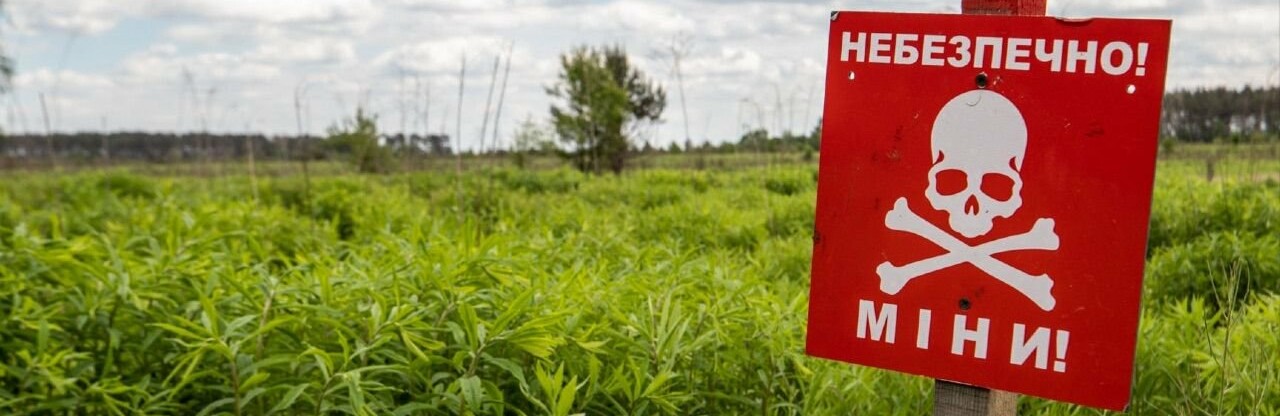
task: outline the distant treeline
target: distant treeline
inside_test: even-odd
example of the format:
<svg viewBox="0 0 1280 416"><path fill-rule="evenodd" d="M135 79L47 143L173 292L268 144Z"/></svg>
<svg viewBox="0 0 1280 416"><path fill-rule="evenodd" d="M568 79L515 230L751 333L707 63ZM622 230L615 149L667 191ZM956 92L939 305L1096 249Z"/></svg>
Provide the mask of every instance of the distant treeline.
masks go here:
<svg viewBox="0 0 1280 416"><path fill-rule="evenodd" d="M184 162L206 160L235 160L247 158L252 150L254 158L265 160L316 160L336 158L348 152L345 145L324 137L305 136L301 137L283 136L270 137L259 134L225 134L126 132L99 133L95 132L59 133L51 135L0 135L0 158L12 160L21 159L47 159L51 153L64 160L105 160L142 161L156 163ZM448 135L410 135L392 134L380 136L380 145L389 148L402 155L452 155Z"/></svg>
<svg viewBox="0 0 1280 416"><path fill-rule="evenodd" d="M1186 142L1209 142L1217 140L1227 140L1237 142L1273 138L1280 134L1280 87L1255 88L1247 86L1241 89L1213 88L1202 88L1169 92L1164 96L1161 132L1163 136Z"/></svg>
<svg viewBox="0 0 1280 416"><path fill-rule="evenodd" d="M302 137L229 134L124 132L83 132L46 135L0 135L0 164L8 165L24 160L48 159L51 153L61 160L136 161L162 163L210 160L238 160L248 157L251 149L255 158L261 160L315 160L344 158L351 152L349 144L330 137ZM1280 135L1280 87L1257 88L1245 87L1241 89L1203 88L1167 93L1164 98L1161 131L1164 137L1182 142L1243 141L1273 140ZM770 152L815 151L819 145L820 130L801 135L787 134L773 135L761 128L748 132L734 141L712 144L706 141L674 143L664 148L656 148L647 143L633 143L634 152L644 153L659 152L706 151L715 152L738 151ZM420 135L378 134L377 146L403 157L449 156L453 154L450 136L442 134Z"/></svg>

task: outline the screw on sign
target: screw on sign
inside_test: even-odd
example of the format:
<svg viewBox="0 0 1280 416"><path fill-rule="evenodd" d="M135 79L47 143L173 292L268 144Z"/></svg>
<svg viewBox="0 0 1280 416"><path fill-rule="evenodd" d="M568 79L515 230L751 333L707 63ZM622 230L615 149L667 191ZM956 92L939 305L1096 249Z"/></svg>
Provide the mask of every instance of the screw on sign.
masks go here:
<svg viewBox="0 0 1280 416"><path fill-rule="evenodd" d="M832 14L816 222L806 351L811 355L940 379L935 405L954 398L953 391L985 395L990 388L1115 410L1124 409L1129 401L1160 110L1168 50L1170 21L1109 18L1065 20L1041 16L999 16L843 12ZM1015 8L1031 5L1031 13L1043 13L1044 2L1006 1Z"/></svg>

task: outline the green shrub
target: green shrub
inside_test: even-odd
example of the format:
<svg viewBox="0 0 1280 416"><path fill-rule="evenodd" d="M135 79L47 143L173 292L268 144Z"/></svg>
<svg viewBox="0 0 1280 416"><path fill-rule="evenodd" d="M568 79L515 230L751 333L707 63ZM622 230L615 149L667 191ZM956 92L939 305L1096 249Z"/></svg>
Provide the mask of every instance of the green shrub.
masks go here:
<svg viewBox="0 0 1280 416"><path fill-rule="evenodd" d="M273 183L270 193L283 205L312 219L329 223L340 240L352 239L357 230L357 204L371 202L360 198L360 194L366 193L360 189L362 185L353 182L340 180L313 181L309 190L304 189L304 185L296 181Z"/></svg>
<svg viewBox="0 0 1280 416"><path fill-rule="evenodd" d="M651 171L597 178L570 172L470 172L459 178L436 172L389 176L342 175L313 177L309 188L297 178L270 178L255 201L247 177L162 179L96 174L17 174L0 184L0 398L0 414L686 414L923 414L929 411L932 380L804 356L815 169L777 166L736 172ZM1267 218L1276 190L1263 184L1205 183L1193 172L1162 171L1156 201L1146 300L1138 344L1132 412L1142 414L1276 414L1280 328L1276 236ZM1095 414L1101 412L1023 397L1022 414Z"/></svg>
<svg viewBox="0 0 1280 416"><path fill-rule="evenodd" d="M1235 231L1259 235L1280 235L1280 187L1267 183L1248 183L1225 181L1210 183L1183 180L1178 182L1164 181L1158 182L1154 197L1149 238L1149 254L1161 247L1183 243L1207 233L1226 231Z"/></svg>
<svg viewBox="0 0 1280 416"><path fill-rule="evenodd" d="M559 170L548 173L537 173L519 170L503 170L490 174L508 189L522 191L530 194L553 193L567 193L576 190L582 176L575 171L567 170Z"/></svg>
<svg viewBox="0 0 1280 416"><path fill-rule="evenodd" d="M769 176L765 180L765 189L777 194L790 196L813 189L816 183L812 176L803 172L780 172Z"/></svg>
<svg viewBox="0 0 1280 416"><path fill-rule="evenodd" d="M787 199L773 206L766 221L765 226L771 236L780 237L787 237L795 235L811 236L813 231L815 211L814 202L810 199Z"/></svg>
<svg viewBox="0 0 1280 416"><path fill-rule="evenodd" d="M1272 235L1257 236L1253 234L1233 231L1212 233L1205 235L1183 244L1160 248L1152 256L1147 265L1148 273L1144 283L1148 303L1159 304L1196 297L1205 298L1211 309L1218 309L1225 302L1238 303L1254 293L1280 293L1280 236Z"/></svg>
<svg viewBox="0 0 1280 416"><path fill-rule="evenodd" d="M120 198L131 198L152 199L158 195L158 191L151 180L125 173L114 172L105 174L98 179L98 185L108 192Z"/></svg>

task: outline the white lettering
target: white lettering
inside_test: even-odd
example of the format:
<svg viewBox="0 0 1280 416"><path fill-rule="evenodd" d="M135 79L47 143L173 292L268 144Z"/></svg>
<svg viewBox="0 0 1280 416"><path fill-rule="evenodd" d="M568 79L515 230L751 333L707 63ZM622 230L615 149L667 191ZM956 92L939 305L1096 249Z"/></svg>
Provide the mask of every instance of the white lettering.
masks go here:
<svg viewBox="0 0 1280 416"><path fill-rule="evenodd" d="M1035 368L1042 369L1047 369L1048 365L1048 360L1050 337L1050 330L1047 328L1037 328L1032 334L1030 338L1025 337L1026 327L1022 324L1015 324L1013 328L1013 336L1011 350L1010 363L1014 365L1023 365L1030 356L1034 353L1035 357Z"/></svg>
<svg viewBox="0 0 1280 416"><path fill-rule="evenodd" d="M935 56L942 52L943 48L939 43L945 43L947 37L940 35L924 35L923 40L921 63L926 66L940 66L944 65L944 59Z"/></svg>
<svg viewBox="0 0 1280 416"><path fill-rule="evenodd" d="M1054 372L1066 372L1066 358L1070 336L1070 332L1063 330L1056 330L1057 337L1055 342L1056 354L1057 359L1054 364Z"/></svg>
<svg viewBox="0 0 1280 416"><path fill-rule="evenodd" d="M914 34L897 34L895 41L895 50L893 64L903 64L907 65L914 64L919 60L919 51L915 46L906 44L909 42L916 42L920 36Z"/></svg>
<svg viewBox="0 0 1280 416"><path fill-rule="evenodd" d="M1028 38L1009 38L1006 43L1005 63L1004 68L1012 70L1030 70L1030 63L1024 58L1029 58L1031 53L1030 48L1032 40Z"/></svg>
<svg viewBox="0 0 1280 416"><path fill-rule="evenodd" d="M1089 74L1102 73L1118 76L1130 74L1144 76L1148 45L1144 43L1131 44L1125 41L1053 39L1014 37L900 33L841 32L840 61L849 62L901 65L917 65L938 67L1006 69L1016 71L1038 70L1045 68L1052 72L1064 72Z"/></svg>
<svg viewBox="0 0 1280 416"><path fill-rule="evenodd" d="M1109 43L1103 47L1100 61L1101 67L1105 73L1112 75L1120 75L1128 72L1133 63L1133 49L1125 42L1116 41ZM1113 56L1115 52L1120 52L1120 63L1117 65L1113 65Z"/></svg>
<svg viewBox="0 0 1280 416"><path fill-rule="evenodd" d="M974 68L983 68L983 62L988 50L991 52L990 67L993 69L1001 69L1001 60L1003 39L996 37L978 37L975 42L974 55Z"/></svg>
<svg viewBox="0 0 1280 416"><path fill-rule="evenodd" d="M931 323L931 311L928 309L920 309L919 314L918 327L916 345L918 349L928 349Z"/></svg>
<svg viewBox="0 0 1280 416"><path fill-rule="evenodd" d="M1080 41L1072 40L1067 43L1066 64L1066 72L1076 72L1076 64L1082 62L1084 65L1083 72L1087 74L1095 73L1097 53L1097 41L1087 41L1085 49L1081 50L1079 46Z"/></svg>
<svg viewBox="0 0 1280 416"><path fill-rule="evenodd" d="M867 300L859 300L859 307L856 337L863 339L867 338L869 328L871 340L885 342L891 344L895 343L896 327L896 317L897 305L885 303L880 310L880 314L876 314L874 302Z"/></svg>
<svg viewBox="0 0 1280 416"><path fill-rule="evenodd" d="M880 54L883 52L888 52L892 46L889 42L893 35L886 33L872 33L870 36L870 52L868 62L875 63L890 63L890 58L889 54Z"/></svg>
<svg viewBox="0 0 1280 416"><path fill-rule="evenodd" d="M852 41L850 32L842 32L842 39L841 62L849 62L849 55L850 51L856 52L856 62L862 62L865 60L865 43L866 33L862 32L858 33L857 42Z"/></svg>
<svg viewBox="0 0 1280 416"><path fill-rule="evenodd" d="M1148 43L1144 42L1140 42L1138 45L1138 57L1137 68L1134 73L1138 76L1145 76L1145 70L1144 66L1146 62L1146 58L1148 49Z"/></svg>
<svg viewBox="0 0 1280 416"><path fill-rule="evenodd" d="M1060 72L1062 67L1062 52L1063 40L1059 39L1052 40L1052 50L1044 49L1050 42L1044 39L1036 39L1035 55L1036 59L1042 62L1046 62L1050 63L1050 68L1052 72Z"/></svg>
<svg viewBox="0 0 1280 416"><path fill-rule="evenodd" d="M951 349L951 353L955 355L964 355L964 346L967 341L972 341L974 344L974 358L985 359L986 357L988 339L989 319L985 318L977 318L977 329L971 330L967 329L967 317L963 315L956 315L954 319Z"/></svg>
<svg viewBox="0 0 1280 416"><path fill-rule="evenodd" d="M968 66L971 60L970 48L971 43L968 37L962 36L952 36L949 43L956 45L956 56L948 58L947 62L950 66L959 68Z"/></svg>

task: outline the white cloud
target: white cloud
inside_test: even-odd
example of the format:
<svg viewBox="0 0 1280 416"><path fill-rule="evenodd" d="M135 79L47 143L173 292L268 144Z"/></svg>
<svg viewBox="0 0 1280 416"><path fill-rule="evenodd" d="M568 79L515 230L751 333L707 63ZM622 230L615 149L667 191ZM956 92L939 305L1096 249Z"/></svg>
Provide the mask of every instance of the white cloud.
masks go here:
<svg viewBox="0 0 1280 416"><path fill-rule="evenodd" d="M122 64L123 80L135 85L162 84L182 82L184 73L189 73L197 80L206 85L215 86L219 84L267 81L281 76L281 69L277 66L262 62L256 62L242 55L218 52L204 53L188 56L178 56L171 54L168 48L161 47L126 59Z"/></svg>
<svg viewBox="0 0 1280 416"><path fill-rule="evenodd" d="M13 82L15 87L22 90L45 91L57 89L58 90L74 92L78 90L91 89L100 89L115 85L109 77L98 74L92 74L69 70L53 71L46 68L41 68L34 71L19 73L14 77Z"/></svg>
<svg viewBox="0 0 1280 416"><path fill-rule="evenodd" d="M695 56L683 63L682 69L686 76L696 76L707 77L737 75L747 75L757 73L762 70L765 64L764 60L758 53L753 50L735 46L727 46L712 54L700 54Z"/></svg>
<svg viewBox="0 0 1280 416"><path fill-rule="evenodd" d="M504 39L494 36L480 36L478 37L456 37L426 41L400 46L384 52L373 59L372 64L376 67L386 69L388 73L404 71L410 74L450 74L459 72L462 56L481 56L490 57L504 52L507 43ZM469 65L478 65L473 59Z"/></svg>
<svg viewBox="0 0 1280 416"><path fill-rule="evenodd" d="M620 0L600 6L585 7L580 13L573 13L578 26L584 30L609 31L617 30L642 31L648 34L661 36L693 31L697 23L678 9L660 3L636 0Z"/></svg>
<svg viewBox="0 0 1280 416"><path fill-rule="evenodd" d="M222 22L201 22L197 23L186 23L173 25L166 30L166 36L169 40L206 46L226 45L233 43L242 43L253 33L247 33L243 24Z"/></svg>
<svg viewBox="0 0 1280 416"><path fill-rule="evenodd" d="M272 23L288 23L292 22L315 23L335 23L372 18L376 15L376 8L370 0L275 0L271 1L249 0L154 0L149 3L151 12L155 14L214 19L232 19Z"/></svg>
<svg viewBox="0 0 1280 416"><path fill-rule="evenodd" d="M46 31L81 36L95 35L114 28L121 19L132 14L139 1L123 0L118 1L106 0L13 0L6 8L11 14L14 25L22 32L31 32L38 33Z"/></svg>
<svg viewBox="0 0 1280 416"><path fill-rule="evenodd" d="M445 0L389 0L385 3L391 6L423 11L446 12L481 11L494 11L506 6L510 6L509 2L501 0L477 0L467 1Z"/></svg>
<svg viewBox="0 0 1280 416"><path fill-rule="evenodd" d="M5 44L20 58L35 55L40 59L20 60L16 86L27 109L36 108L30 92L62 86L56 101L65 128L95 128L102 113L112 113L113 126L144 129L191 128L191 109L181 110L184 70L190 72L201 90L216 89L229 128L251 124L268 132L293 133L292 93L304 84L313 133L362 105L399 129L400 113L406 113L406 129L428 116L433 130L455 131L459 57L467 55L468 74L463 107L463 142L475 142L483 117L494 58L514 42L514 56L505 105L503 132L527 115L543 119L550 101L543 88L556 81L559 54L577 45L623 44L642 71L667 87L669 102L656 144L684 140L683 121L670 63L651 52L677 36L688 36L693 53L682 63L693 138L735 139L743 122L807 131L820 114L829 10L957 12L959 2L952 0L831 0L807 1L640 0L13 0L8 4L15 28ZM1203 1L1199 0L1063 0L1049 3L1049 14L1075 17L1098 16L1172 18L1174 22L1168 84L1173 87L1275 83L1280 81L1280 5L1274 0ZM95 56L93 67L64 71L52 69L62 40L70 33L85 44L141 20L155 30L116 48L115 56ZM402 74L432 92L406 94ZM406 108L401 98L408 94L415 107Z"/></svg>
<svg viewBox="0 0 1280 416"><path fill-rule="evenodd" d="M353 62L357 57L352 41L319 39L301 40L291 40L277 41L263 44L249 55L249 59L267 63L290 64L345 64Z"/></svg>

